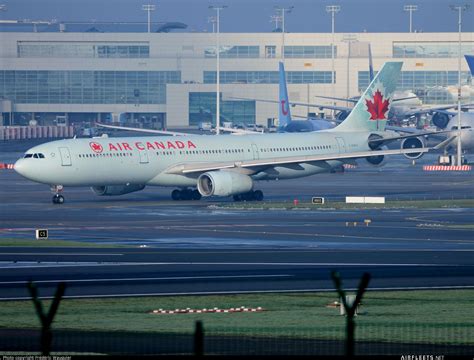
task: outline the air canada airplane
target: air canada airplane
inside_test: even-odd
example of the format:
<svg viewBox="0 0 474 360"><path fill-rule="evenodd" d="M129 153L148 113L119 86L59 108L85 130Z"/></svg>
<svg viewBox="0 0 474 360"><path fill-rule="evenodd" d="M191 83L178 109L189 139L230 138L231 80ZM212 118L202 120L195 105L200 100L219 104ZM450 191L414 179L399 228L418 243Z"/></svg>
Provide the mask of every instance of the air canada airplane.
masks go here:
<svg viewBox="0 0 474 360"><path fill-rule="evenodd" d="M234 196L234 200L263 200L263 192L254 189L254 182L260 180L291 179L327 172L346 163L352 163L359 158L364 158L372 164L380 164L386 155L402 154L409 158L417 158L432 149L421 146L387 150L382 147L385 143L403 138L409 138L416 135L397 136L384 130L398 77L402 66L402 62L387 62L371 83L346 120L335 128L309 133L286 133L236 136L198 135L114 138L110 137L71 139L50 142L29 149L24 156L15 163L14 170L31 181L51 185L54 192L53 203L60 204L64 203L63 187L89 186L98 195L120 195L142 190L146 186L160 186L177 187L172 193L173 200L199 199L203 196Z"/></svg>

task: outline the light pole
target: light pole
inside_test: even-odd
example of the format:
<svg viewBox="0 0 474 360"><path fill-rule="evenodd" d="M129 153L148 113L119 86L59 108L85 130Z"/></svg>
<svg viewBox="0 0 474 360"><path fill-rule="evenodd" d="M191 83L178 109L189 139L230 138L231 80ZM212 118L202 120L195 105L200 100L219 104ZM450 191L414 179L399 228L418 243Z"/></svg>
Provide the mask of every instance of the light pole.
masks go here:
<svg viewBox="0 0 474 360"><path fill-rule="evenodd" d="M212 33L215 33L216 22L216 18L215 16L211 16L209 17L208 18L208 23L212 23Z"/></svg>
<svg viewBox="0 0 474 360"><path fill-rule="evenodd" d="M217 83L216 90L216 134L219 135L220 133L220 45L219 41L220 27L220 11L228 7L224 5L219 6L217 5L212 5L208 8L215 10L217 14L216 19L216 26L217 30L216 37L216 54L217 62L216 85Z"/></svg>
<svg viewBox="0 0 474 360"><path fill-rule="evenodd" d="M270 22L274 22L275 24L275 29L272 31L276 32L277 32L277 31L279 27L279 23L281 20L281 16L277 15L271 15L270 20L271 18Z"/></svg>
<svg viewBox="0 0 474 360"><path fill-rule="evenodd" d="M284 58L285 38L285 13L291 13L291 12L294 7L295 6L284 7L280 6L276 6L274 7L277 12L279 12L279 18L282 22L282 43L281 58L284 63L285 56Z"/></svg>
<svg viewBox="0 0 474 360"><path fill-rule="evenodd" d="M347 75L346 73L347 78L346 83L346 98L349 99L350 89L350 79L349 81L350 75L350 70L349 63L351 55L351 44L354 42L358 41L356 35L354 34L345 34L343 37L342 42L347 42L348 47L347 50L347 65L346 69Z"/></svg>
<svg viewBox="0 0 474 360"><path fill-rule="evenodd" d="M148 13L148 33L152 32L151 31L151 11L155 11L155 5L149 4L144 4L146 5L142 5L142 10L147 11Z"/></svg>
<svg viewBox="0 0 474 360"><path fill-rule="evenodd" d="M412 15L413 11L417 11L418 10L418 6L416 5L405 5L403 8L403 10L409 12L409 32L412 33Z"/></svg>
<svg viewBox="0 0 474 360"><path fill-rule="evenodd" d="M451 9L458 12L458 22L459 42L458 65L458 125L457 148L457 165L460 166L462 161L462 148L461 137L462 133L461 128L461 59L462 53L461 46L461 40L462 18L462 11L466 11L469 9L469 5L450 5Z"/></svg>
<svg viewBox="0 0 474 360"><path fill-rule="evenodd" d="M335 14L339 12L341 8L339 5L330 5L326 6L326 12L331 13L332 23L332 39L331 48L332 70L331 78L332 88L332 97L335 97L335 76L334 51L334 45L335 39L334 41L335 25ZM333 118L334 116L334 109L333 111Z"/></svg>

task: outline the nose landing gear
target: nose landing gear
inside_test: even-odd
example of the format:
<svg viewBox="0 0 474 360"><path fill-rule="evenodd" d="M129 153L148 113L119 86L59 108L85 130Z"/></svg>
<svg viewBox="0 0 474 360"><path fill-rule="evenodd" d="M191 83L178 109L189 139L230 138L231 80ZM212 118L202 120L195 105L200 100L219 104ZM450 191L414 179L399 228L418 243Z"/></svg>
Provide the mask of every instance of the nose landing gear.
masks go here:
<svg viewBox="0 0 474 360"><path fill-rule="evenodd" d="M63 191L63 186L61 185L55 185L51 187L51 191L55 194L54 195L52 199L53 204L63 204L65 200L63 195L62 195L59 193Z"/></svg>

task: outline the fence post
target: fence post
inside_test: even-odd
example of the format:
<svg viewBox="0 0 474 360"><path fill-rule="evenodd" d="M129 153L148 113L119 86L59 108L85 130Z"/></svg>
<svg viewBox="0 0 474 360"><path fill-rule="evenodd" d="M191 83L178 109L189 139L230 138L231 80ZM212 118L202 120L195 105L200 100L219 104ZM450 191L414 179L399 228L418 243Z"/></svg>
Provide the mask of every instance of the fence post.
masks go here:
<svg viewBox="0 0 474 360"><path fill-rule="evenodd" d="M35 284L31 281L27 284L33 302L35 306L36 312L40 320L42 328L41 333L41 349L42 355L50 356L50 353L52 340L51 325L65 291L66 285L64 282L59 283L51 305L47 314L44 312L41 300L38 297L38 291Z"/></svg>
<svg viewBox="0 0 474 360"><path fill-rule="evenodd" d="M204 331L202 321L196 321L195 325L194 342L194 354L197 356L203 356L204 354Z"/></svg>
<svg viewBox="0 0 474 360"><path fill-rule="evenodd" d="M346 323L346 357L354 357L354 343L355 345L354 337L355 327L354 316L357 308L361 301L363 294L367 287L370 280L370 273L364 273L360 281L355 300L354 300L353 304L348 304L346 300L346 294L342 287L342 283L339 272L333 271L332 270L331 275L335 286L345 310L347 322Z"/></svg>

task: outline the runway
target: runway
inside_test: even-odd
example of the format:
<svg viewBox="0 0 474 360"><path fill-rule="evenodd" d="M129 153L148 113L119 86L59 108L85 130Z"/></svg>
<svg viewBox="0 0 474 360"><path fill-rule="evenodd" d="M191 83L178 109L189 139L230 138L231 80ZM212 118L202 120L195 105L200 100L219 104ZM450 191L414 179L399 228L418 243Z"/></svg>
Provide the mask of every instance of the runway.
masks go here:
<svg viewBox="0 0 474 360"><path fill-rule="evenodd" d="M119 197L97 197L88 189L65 189L66 203L60 206L52 205L48 187L25 180L12 171L2 171L0 175L0 213L0 239L32 239L36 228L48 228L52 240L78 241L100 246L96 248L44 247L21 248L11 247L0 248L0 299L17 299L29 297L24 283L30 279L37 281L42 297L51 296L58 281L67 281L67 297L96 297L298 291L333 291L330 273L333 269L341 271L345 287L356 287L362 272L372 273L371 289L474 287L474 245L473 208L354 210L243 210L221 209L218 205L228 203L230 199L208 199L198 202L173 202L169 200L170 189L153 188ZM295 180L259 183L268 201L307 201L313 196L323 196L329 201L339 200L348 195L383 195L388 199L453 199L471 198L474 182L471 173L424 173L421 166L436 159L432 154L413 167L406 159L398 158L379 169L363 164L342 174L326 174ZM3 153L0 161L12 160L20 154ZM372 220L369 226L361 226L366 218ZM346 222L358 222L358 226L346 226Z"/></svg>
<svg viewBox="0 0 474 360"><path fill-rule="evenodd" d="M31 279L37 283L42 297L52 296L57 283L64 281L69 285L65 296L70 298L207 294L220 294L266 292L289 292L334 291L330 275L331 270L339 270L347 288L355 288L363 272L370 272L373 278L370 289L394 289L467 288L474 287L474 267L471 251L401 251L379 250L364 251L322 250L240 250L236 249L221 251L200 250L114 249L98 249L30 248L12 248L0 255L0 278L1 300L12 299L28 299L26 282Z"/></svg>

